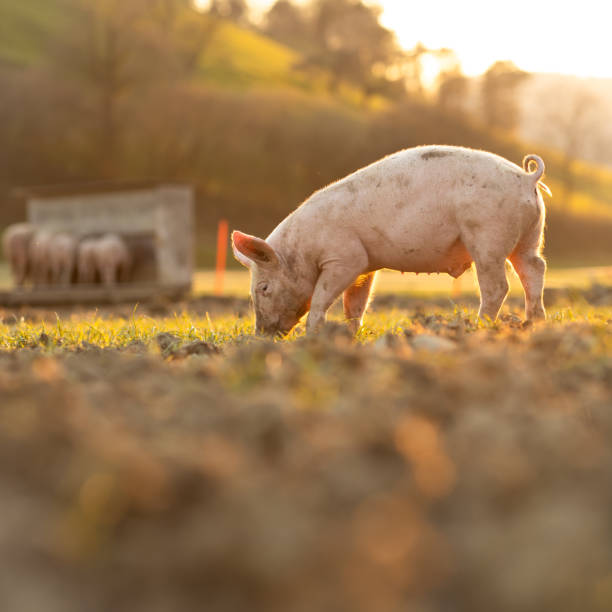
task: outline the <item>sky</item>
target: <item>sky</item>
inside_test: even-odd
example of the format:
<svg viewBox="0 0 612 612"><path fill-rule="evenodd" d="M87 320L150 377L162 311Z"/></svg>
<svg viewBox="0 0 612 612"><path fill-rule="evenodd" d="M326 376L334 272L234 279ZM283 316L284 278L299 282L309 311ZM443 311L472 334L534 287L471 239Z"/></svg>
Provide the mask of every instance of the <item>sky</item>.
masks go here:
<svg viewBox="0 0 612 612"><path fill-rule="evenodd" d="M612 39L610 23L605 8L607 3L600 0L581 0L577 3L547 0L516 0L510 1L488 0L378 0L374 2L384 9L381 21L387 27L395 31L401 45L409 50L419 41L432 48L450 47L458 54L464 72L471 76L482 74L495 60L511 60L520 68L527 71L572 74L584 77L612 77ZM273 4L273 0L250 0L251 6L261 11Z"/></svg>

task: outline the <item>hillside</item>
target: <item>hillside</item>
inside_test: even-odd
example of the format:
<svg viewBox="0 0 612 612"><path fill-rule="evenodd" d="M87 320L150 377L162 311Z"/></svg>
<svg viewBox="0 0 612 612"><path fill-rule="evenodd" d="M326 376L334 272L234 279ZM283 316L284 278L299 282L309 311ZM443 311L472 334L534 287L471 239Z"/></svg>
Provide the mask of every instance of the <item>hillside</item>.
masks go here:
<svg viewBox="0 0 612 612"><path fill-rule="evenodd" d="M298 87L302 89L310 89L314 85L303 75L292 68L299 59L298 54L283 46L252 31L244 30L229 22L221 21L214 33L212 42L202 55L199 64L199 77L205 80L214 82L221 85L238 86Z"/></svg>
<svg viewBox="0 0 612 612"><path fill-rule="evenodd" d="M38 63L43 59L46 46L49 40L65 26L67 0L29 0L25 1L5 0L0 0L0 62L23 67Z"/></svg>
<svg viewBox="0 0 612 612"><path fill-rule="evenodd" d="M257 88L284 90L292 90L327 98L326 87L327 76L323 70L311 70L307 73L294 68L302 60L298 53L287 47L250 29L240 27L228 21L207 19L211 22L212 37L198 61L197 81L234 89ZM48 46L54 37L63 35L71 25L68 15L74 0L29 0L25 3L12 0L0 0L0 62L22 68L42 64L45 60ZM361 96L353 87L345 85L339 88L336 97L344 103L351 105L361 103Z"/></svg>
<svg viewBox="0 0 612 612"><path fill-rule="evenodd" d="M149 81L146 87L135 81L129 84L114 103L112 124L117 129L110 146L100 109L100 81L57 78L63 66L56 64L53 72L44 70L47 46L69 26L66 16L73 0L30 0L26 3L0 0L0 90L5 92L0 109L0 137L5 147L0 152L0 197L5 203L14 186L148 177L191 183L197 188L198 258L202 265L212 263L216 222L223 215L235 226L251 233L265 234L311 192L397 149L432 143L456 144L493 151L519 164L526 153L537 152L547 161L547 181L556 197L549 199L548 253L562 265L606 263L612 256L609 237L612 230L612 172L584 162L576 167L574 193L569 202L564 199L563 158L554 149L509 138L421 101L407 100L402 104L371 102L364 106L362 96L349 87L342 87L332 95L326 89L327 73L295 70L300 58L296 52L252 31L219 20L189 78ZM0 227L23 217L23 208L19 205L0 207ZM18 70L1 70L2 62ZM27 71L32 65L43 70Z"/></svg>

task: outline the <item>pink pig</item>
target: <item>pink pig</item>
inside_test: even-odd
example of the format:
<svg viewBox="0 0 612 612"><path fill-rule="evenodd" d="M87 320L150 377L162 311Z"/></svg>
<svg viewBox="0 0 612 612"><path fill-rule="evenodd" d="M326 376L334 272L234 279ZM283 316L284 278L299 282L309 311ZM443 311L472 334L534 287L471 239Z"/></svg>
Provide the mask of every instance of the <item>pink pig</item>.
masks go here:
<svg viewBox="0 0 612 612"><path fill-rule="evenodd" d="M6 258L10 265L11 269L16 285L20 287L24 285L32 270L30 258L30 244L34 235L36 230L31 224L25 223L19 223L8 226L3 235L3 250Z"/></svg>
<svg viewBox="0 0 612 612"><path fill-rule="evenodd" d="M235 231L232 235L233 250L237 259L251 270L251 288L258 334L287 334L306 312L310 310L306 327L309 334L320 327L331 304L343 292L344 312L351 329L357 332L368 304L376 271L383 268L409 272L445 272L457 278L475 262L481 297L479 316L495 319L508 293L505 264L508 258L521 279L525 293L525 314L527 319L545 319L542 295L546 264L541 255L545 210L539 187L550 193L540 180L544 172L544 162L536 154L525 157L522 168L496 154L459 147L435 145L403 150L370 165L316 192L276 227L266 240Z"/></svg>

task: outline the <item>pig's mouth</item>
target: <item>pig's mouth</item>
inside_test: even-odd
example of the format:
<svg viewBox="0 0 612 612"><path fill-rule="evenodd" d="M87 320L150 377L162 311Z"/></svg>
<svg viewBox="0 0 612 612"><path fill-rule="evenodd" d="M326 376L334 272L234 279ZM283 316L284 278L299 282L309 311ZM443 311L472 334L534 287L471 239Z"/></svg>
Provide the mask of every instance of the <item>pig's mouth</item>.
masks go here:
<svg viewBox="0 0 612 612"><path fill-rule="evenodd" d="M283 338L287 336L290 332L292 328L286 328L282 329L278 328L258 328L256 334L265 336L279 338Z"/></svg>
<svg viewBox="0 0 612 612"><path fill-rule="evenodd" d="M256 321L256 333L259 335L269 336L274 337L280 335L280 319L278 319L272 323L265 324L257 323Z"/></svg>
<svg viewBox="0 0 612 612"><path fill-rule="evenodd" d="M258 335L265 335L265 336L281 338L286 337L291 331L295 325L282 325L279 318L275 323L267 325L256 325L256 331Z"/></svg>

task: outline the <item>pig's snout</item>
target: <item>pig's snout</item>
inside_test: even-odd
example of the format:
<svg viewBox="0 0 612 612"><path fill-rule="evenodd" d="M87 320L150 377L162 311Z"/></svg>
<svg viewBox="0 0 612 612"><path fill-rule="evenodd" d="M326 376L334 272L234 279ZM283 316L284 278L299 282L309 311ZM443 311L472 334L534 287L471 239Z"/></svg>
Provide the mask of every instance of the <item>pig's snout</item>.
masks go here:
<svg viewBox="0 0 612 612"><path fill-rule="evenodd" d="M271 323L262 323L256 320L256 331L257 335L269 336L272 337L280 335L280 330L279 319Z"/></svg>
<svg viewBox="0 0 612 612"><path fill-rule="evenodd" d="M268 327L264 328L257 328L256 331L257 335L265 336L273 338L280 338L284 337L288 334L290 330L282 330L277 327Z"/></svg>
<svg viewBox="0 0 612 612"><path fill-rule="evenodd" d="M276 337L281 338L287 336L292 329L293 329L293 325L283 325L279 320L272 324L256 324L256 334L271 337Z"/></svg>

